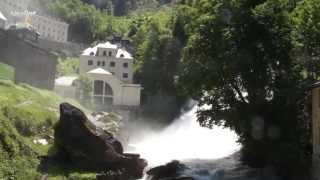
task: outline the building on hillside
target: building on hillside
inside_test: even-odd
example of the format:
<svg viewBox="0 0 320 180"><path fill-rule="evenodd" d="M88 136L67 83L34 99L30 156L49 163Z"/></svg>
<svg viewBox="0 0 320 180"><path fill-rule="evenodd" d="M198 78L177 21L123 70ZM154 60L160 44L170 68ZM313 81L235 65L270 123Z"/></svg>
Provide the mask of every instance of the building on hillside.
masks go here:
<svg viewBox="0 0 320 180"><path fill-rule="evenodd" d="M93 91L91 96L92 101L96 106L101 107L137 107L140 105L140 101L141 85L133 83L133 62L134 60L130 53L114 44L109 43L111 42L105 42L89 48L85 49L80 56L80 64L79 71L80 75L84 75L88 77L92 82L92 87ZM56 83L56 87L58 93L63 94L63 88L61 84L64 83L59 83L57 78ZM69 91L70 87L73 84L71 80L70 82L64 84L66 91Z"/></svg>
<svg viewBox="0 0 320 180"><path fill-rule="evenodd" d="M40 38L64 43L67 42L69 25L66 23L58 19L44 14L37 10L36 3L29 0L0 0L0 9L6 16L8 20L7 22L7 26L12 25L21 24L25 24L26 26L30 26L34 29L40 33Z"/></svg>
<svg viewBox="0 0 320 180"><path fill-rule="evenodd" d="M312 133L313 151L313 180L320 180L320 82L317 82L311 86L312 100Z"/></svg>
<svg viewBox="0 0 320 180"><path fill-rule="evenodd" d="M7 18L3 15L1 11L0 12L0 29L5 29L6 28Z"/></svg>
<svg viewBox="0 0 320 180"><path fill-rule="evenodd" d="M108 105L110 104L114 106L140 106L140 98L141 86L138 84L133 84L133 64L134 60L131 54L117 45L106 42L84 50L80 57L80 68L79 70L80 74L87 74L93 83L93 89L92 98L94 103L100 105Z"/></svg>
<svg viewBox="0 0 320 180"><path fill-rule="evenodd" d="M109 42L105 42L107 43L102 43L90 48L85 49L80 57L80 66L79 71L81 75L93 69L99 68L99 67L104 69L108 71L116 77L121 81L125 83L132 83L133 79L133 58L130 53L125 50L120 48L116 45Z"/></svg>
<svg viewBox="0 0 320 180"><path fill-rule="evenodd" d="M66 23L55 18L41 15L34 14L36 15L30 15L26 20L28 24L29 24L40 33L40 38L54 41L63 42L67 42L68 38L68 33L69 25Z"/></svg>

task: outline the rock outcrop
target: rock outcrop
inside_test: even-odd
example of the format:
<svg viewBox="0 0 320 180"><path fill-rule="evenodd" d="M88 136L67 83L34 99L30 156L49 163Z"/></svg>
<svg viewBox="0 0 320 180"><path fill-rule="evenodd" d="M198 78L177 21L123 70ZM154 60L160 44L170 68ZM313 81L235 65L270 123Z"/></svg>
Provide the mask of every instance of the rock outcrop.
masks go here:
<svg viewBox="0 0 320 180"><path fill-rule="evenodd" d="M147 173L147 174L151 180L194 180L194 178L185 176L182 175L182 172L188 169L188 167L178 161L173 161L169 163L168 163L165 165L160 166L150 169Z"/></svg>
<svg viewBox="0 0 320 180"><path fill-rule="evenodd" d="M60 119L55 127L54 137L55 135L55 145L57 149L59 157L78 165L86 166L90 169L98 169L106 171L114 170L123 172L121 176L139 178L143 176L143 170L147 165L146 161L140 158L139 155L133 154L127 154L123 153L122 145L112 134L94 126L87 118L83 112L77 108L67 103L60 104Z"/></svg>

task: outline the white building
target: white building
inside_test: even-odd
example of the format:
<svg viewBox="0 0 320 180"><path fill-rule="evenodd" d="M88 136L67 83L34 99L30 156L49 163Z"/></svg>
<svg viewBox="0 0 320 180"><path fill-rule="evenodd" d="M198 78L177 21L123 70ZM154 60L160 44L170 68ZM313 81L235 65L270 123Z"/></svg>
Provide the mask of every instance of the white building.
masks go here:
<svg viewBox="0 0 320 180"><path fill-rule="evenodd" d="M40 33L40 37L44 39L47 39L60 42L67 42L69 25L66 23L58 20L51 17L44 16L35 14L36 15L31 15L31 16L27 18L27 23L28 23L35 29Z"/></svg>
<svg viewBox="0 0 320 180"><path fill-rule="evenodd" d="M0 29L5 29L6 28L6 24L7 20L5 16L3 15L1 11L0 12Z"/></svg>
<svg viewBox="0 0 320 180"><path fill-rule="evenodd" d="M141 86L138 84L132 84L133 80L133 59L132 55L125 50L118 47L117 45L106 42L84 50L80 58L80 67L79 71L81 75L86 73L93 82L93 92L92 97L95 104L111 104L117 106L140 106L140 98Z"/></svg>
<svg viewBox="0 0 320 180"><path fill-rule="evenodd" d="M80 74L83 74L93 69L100 67L108 71L116 77L121 81L125 83L132 83L133 75L133 57L127 51L120 48L116 45L107 42L105 43L99 44L94 47L84 50L80 58Z"/></svg>
<svg viewBox="0 0 320 180"><path fill-rule="evenodd" d="M135 107L140 105L141 87L139 84L133 84L133 62L134 60L130 53L125 50L120 48L116 45L106 42L107 43L102 43L84 50L80 57L80 66L79 71L80 75L87 75L92 82L93 91L91 97L94 104L101 107L110 105L115 106ZM61 81L56 80L56 90L59 94L71 96L69 92L73 92L72 87L72 81L67 77L62 77Z"/></svg>

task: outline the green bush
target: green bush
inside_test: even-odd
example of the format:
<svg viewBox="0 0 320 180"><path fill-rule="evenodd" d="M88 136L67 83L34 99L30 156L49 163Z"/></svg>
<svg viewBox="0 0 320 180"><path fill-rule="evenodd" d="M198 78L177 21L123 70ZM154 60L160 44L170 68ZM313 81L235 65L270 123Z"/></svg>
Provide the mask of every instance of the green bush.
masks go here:
<svg viewBox="0 0 320 180"><path fill-rule="evenodd" d="M3 63L0 63L0 79L13 80L14 80L14 73L15 75L14 69L13 67Z"/></svg>

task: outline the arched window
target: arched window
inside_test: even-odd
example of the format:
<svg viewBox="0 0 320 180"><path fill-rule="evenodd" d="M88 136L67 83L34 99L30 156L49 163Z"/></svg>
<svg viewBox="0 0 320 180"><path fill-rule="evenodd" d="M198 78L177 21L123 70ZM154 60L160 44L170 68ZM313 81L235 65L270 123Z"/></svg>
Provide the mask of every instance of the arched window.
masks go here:
<svg viewBox="0 0 320 180"><path fill-rule="evenodd" d="M105 96L113 96L113 91L111 87L108 83L105 83Z"/></svg>
<svg viewBox="0 0 320 180"><path fill-rule="evenodd" d="M92 83L94 83L94 92L93 96L95 104L101 106L102 108L102 105L112 105L113 103L113 91L111 87L108 83L103 82L105 81L98 80L96 80Z"/></svg>

